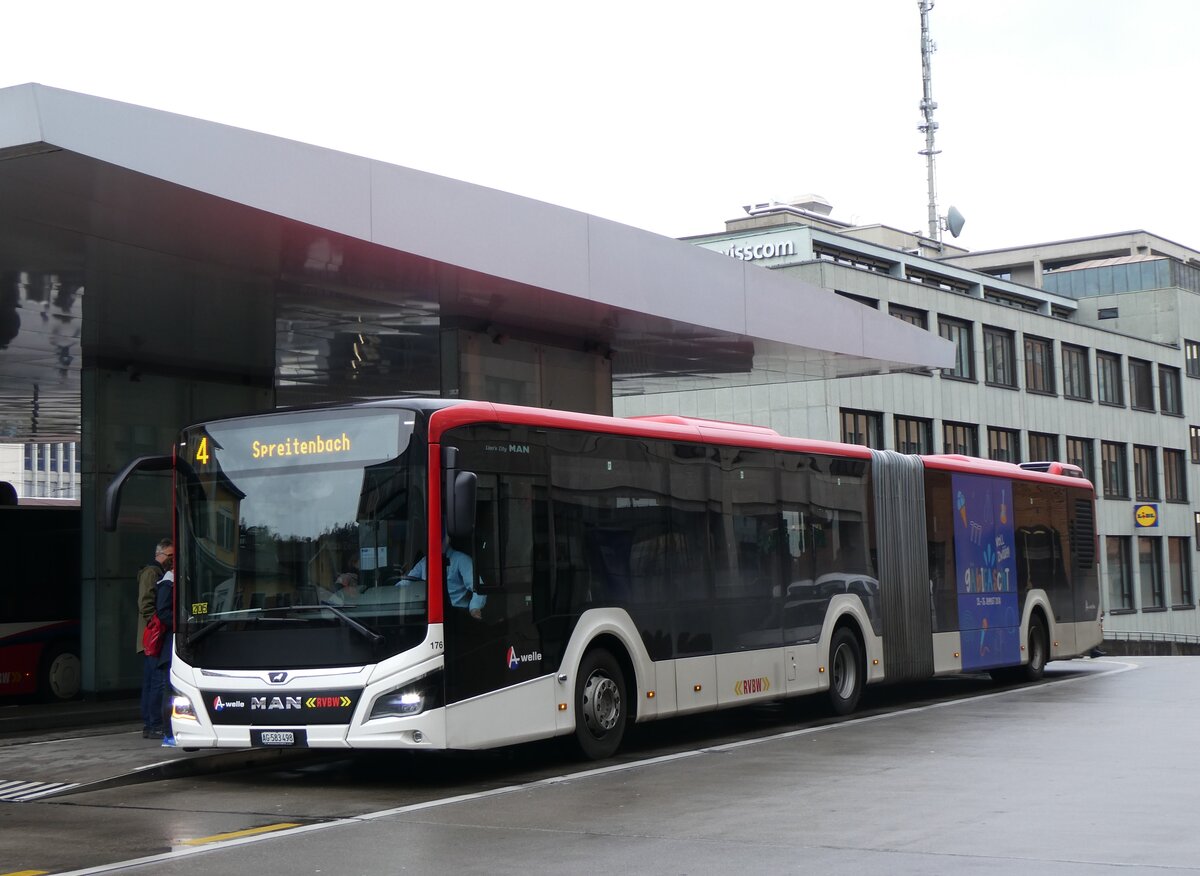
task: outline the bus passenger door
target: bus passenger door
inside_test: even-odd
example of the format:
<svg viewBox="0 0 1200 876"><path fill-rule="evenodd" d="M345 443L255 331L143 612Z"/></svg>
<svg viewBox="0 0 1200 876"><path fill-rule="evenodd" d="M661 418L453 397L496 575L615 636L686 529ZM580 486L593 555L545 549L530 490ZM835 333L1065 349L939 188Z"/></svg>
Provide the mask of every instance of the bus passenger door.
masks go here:
<svg viewBox="0 0 1200 876"><path fill-rule="evenodd" d="M775 452L737 448L714 448L710 477L709 519L714 571L713 633L718 679L717 703L732 704L778 697L786 685L782 646L783 607L782 560L788 534L778 503L778 472Z"/></svg>
<svg viewBox="0 0 1200 876"><path fill-rule="evenodd" d="M549 572L549 528L545 477L535 472L541 463L538 443L520 436L495 434L495 427L474 427L453 438L460 451L460 466L477 474L477 505L475 527L471 544L455 541L451 547L471 555L476 579L474 589L483 602L476 619L467 605L452 605L449 588L445 592L447 702L452 703L511 687L545 675L552 666L536 620L536 605L544 604Z"/></svg>

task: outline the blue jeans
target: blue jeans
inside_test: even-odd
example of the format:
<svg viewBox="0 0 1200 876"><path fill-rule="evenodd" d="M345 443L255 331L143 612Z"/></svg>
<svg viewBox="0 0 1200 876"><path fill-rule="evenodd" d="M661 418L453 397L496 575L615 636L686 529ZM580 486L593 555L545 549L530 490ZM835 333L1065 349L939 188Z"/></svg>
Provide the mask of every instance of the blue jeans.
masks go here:
<svg viewBox="0 0 1200 876"><path fill-rule="evenodd" d="M143 655L143 670L141 690L141 715L144 729L157 726L159 711L152 695L157 659Z"/></svg>
<svg viewBox="0 0 1200 876"><path fill-rule="evenodd" d="M158 667L159 657L144 656L143 684L141 706L144 727L159 730L163 730L163 699L165 684L166 672Z"/></svg>

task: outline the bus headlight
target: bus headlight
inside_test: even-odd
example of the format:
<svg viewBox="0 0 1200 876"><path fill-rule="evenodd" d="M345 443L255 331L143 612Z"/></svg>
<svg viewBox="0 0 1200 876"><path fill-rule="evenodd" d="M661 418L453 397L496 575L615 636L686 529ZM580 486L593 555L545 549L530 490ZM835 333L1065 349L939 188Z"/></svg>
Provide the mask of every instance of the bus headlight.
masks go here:
<svg viewBox="0 0 1200 876"><path fill-rule="evenodd" d="M197 720L195 709L188 697L173 691L172 702L172 717L176 718L192 720Z"/></svg>
<svg viewBox="0 0 1200 876"><path fill-rule="evenodd" d="M387 717L412 717L430 709L440 707L443 703L443 671L438 670L377 697L373 704L368 720Z"/></svg>

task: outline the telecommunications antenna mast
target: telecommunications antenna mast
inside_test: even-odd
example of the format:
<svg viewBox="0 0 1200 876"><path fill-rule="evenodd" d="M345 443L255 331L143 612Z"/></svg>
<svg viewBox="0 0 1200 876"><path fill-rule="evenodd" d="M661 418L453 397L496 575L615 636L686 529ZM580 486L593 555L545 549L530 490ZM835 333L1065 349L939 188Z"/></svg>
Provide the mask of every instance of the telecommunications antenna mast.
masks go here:
<svg viewBox="0 0 1200 876"><path fill-rule="evenodd" d="M938 126L932 117L937 106L932 96L931 67L931 57L936 48L929 31L929 13L934 5L933 0L918 0L921 22L921 38L923 97L920 103L920 108L925 122L917 127L926 136L926 147L918 153L927 157L928 194L929 198L928 209L929 235L931 239L941 241L941 231L936 202L935 158L939 151L935 149L935 133Z"/></svg>
<svg viewBox="0 0 1200 876"><path fill-rule="evenodd" d="M938 242L940 248L942 240L942 230L948 229L954 237L958 237L966 220L955 207L951 206L946 217L939 217L937 209L935 167L935 156L940 152L934 146L935 134L938 127L932 116L937 105L932 96L931 71L931 55L937 48L929 34L929 13L934 5L934 0L918 0L921 17L921 33L923 96L920 106L925 122L917 127L926 136L926 148L918 153L927 158L928 191L929 197L928 209L929 237Z"/></svg>

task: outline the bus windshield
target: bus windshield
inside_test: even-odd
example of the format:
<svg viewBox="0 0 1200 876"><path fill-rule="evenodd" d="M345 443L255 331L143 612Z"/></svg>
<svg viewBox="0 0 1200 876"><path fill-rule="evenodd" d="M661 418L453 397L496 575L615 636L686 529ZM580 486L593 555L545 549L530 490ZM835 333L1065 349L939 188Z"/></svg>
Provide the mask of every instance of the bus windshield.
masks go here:
<svg viewBox="0 0 1200 876"><path fill-rule="evenodd" d="M427 623L425 582L406 579L426 543L425 514L425 450L414 429L416 416L405 409L283 414L202 425L185 431L180 446L179 520L181 545L177 587L177 649L190 664L202 667L255 670L288 667L330 667L368 664L416 645L424 639Z"/></svg>

